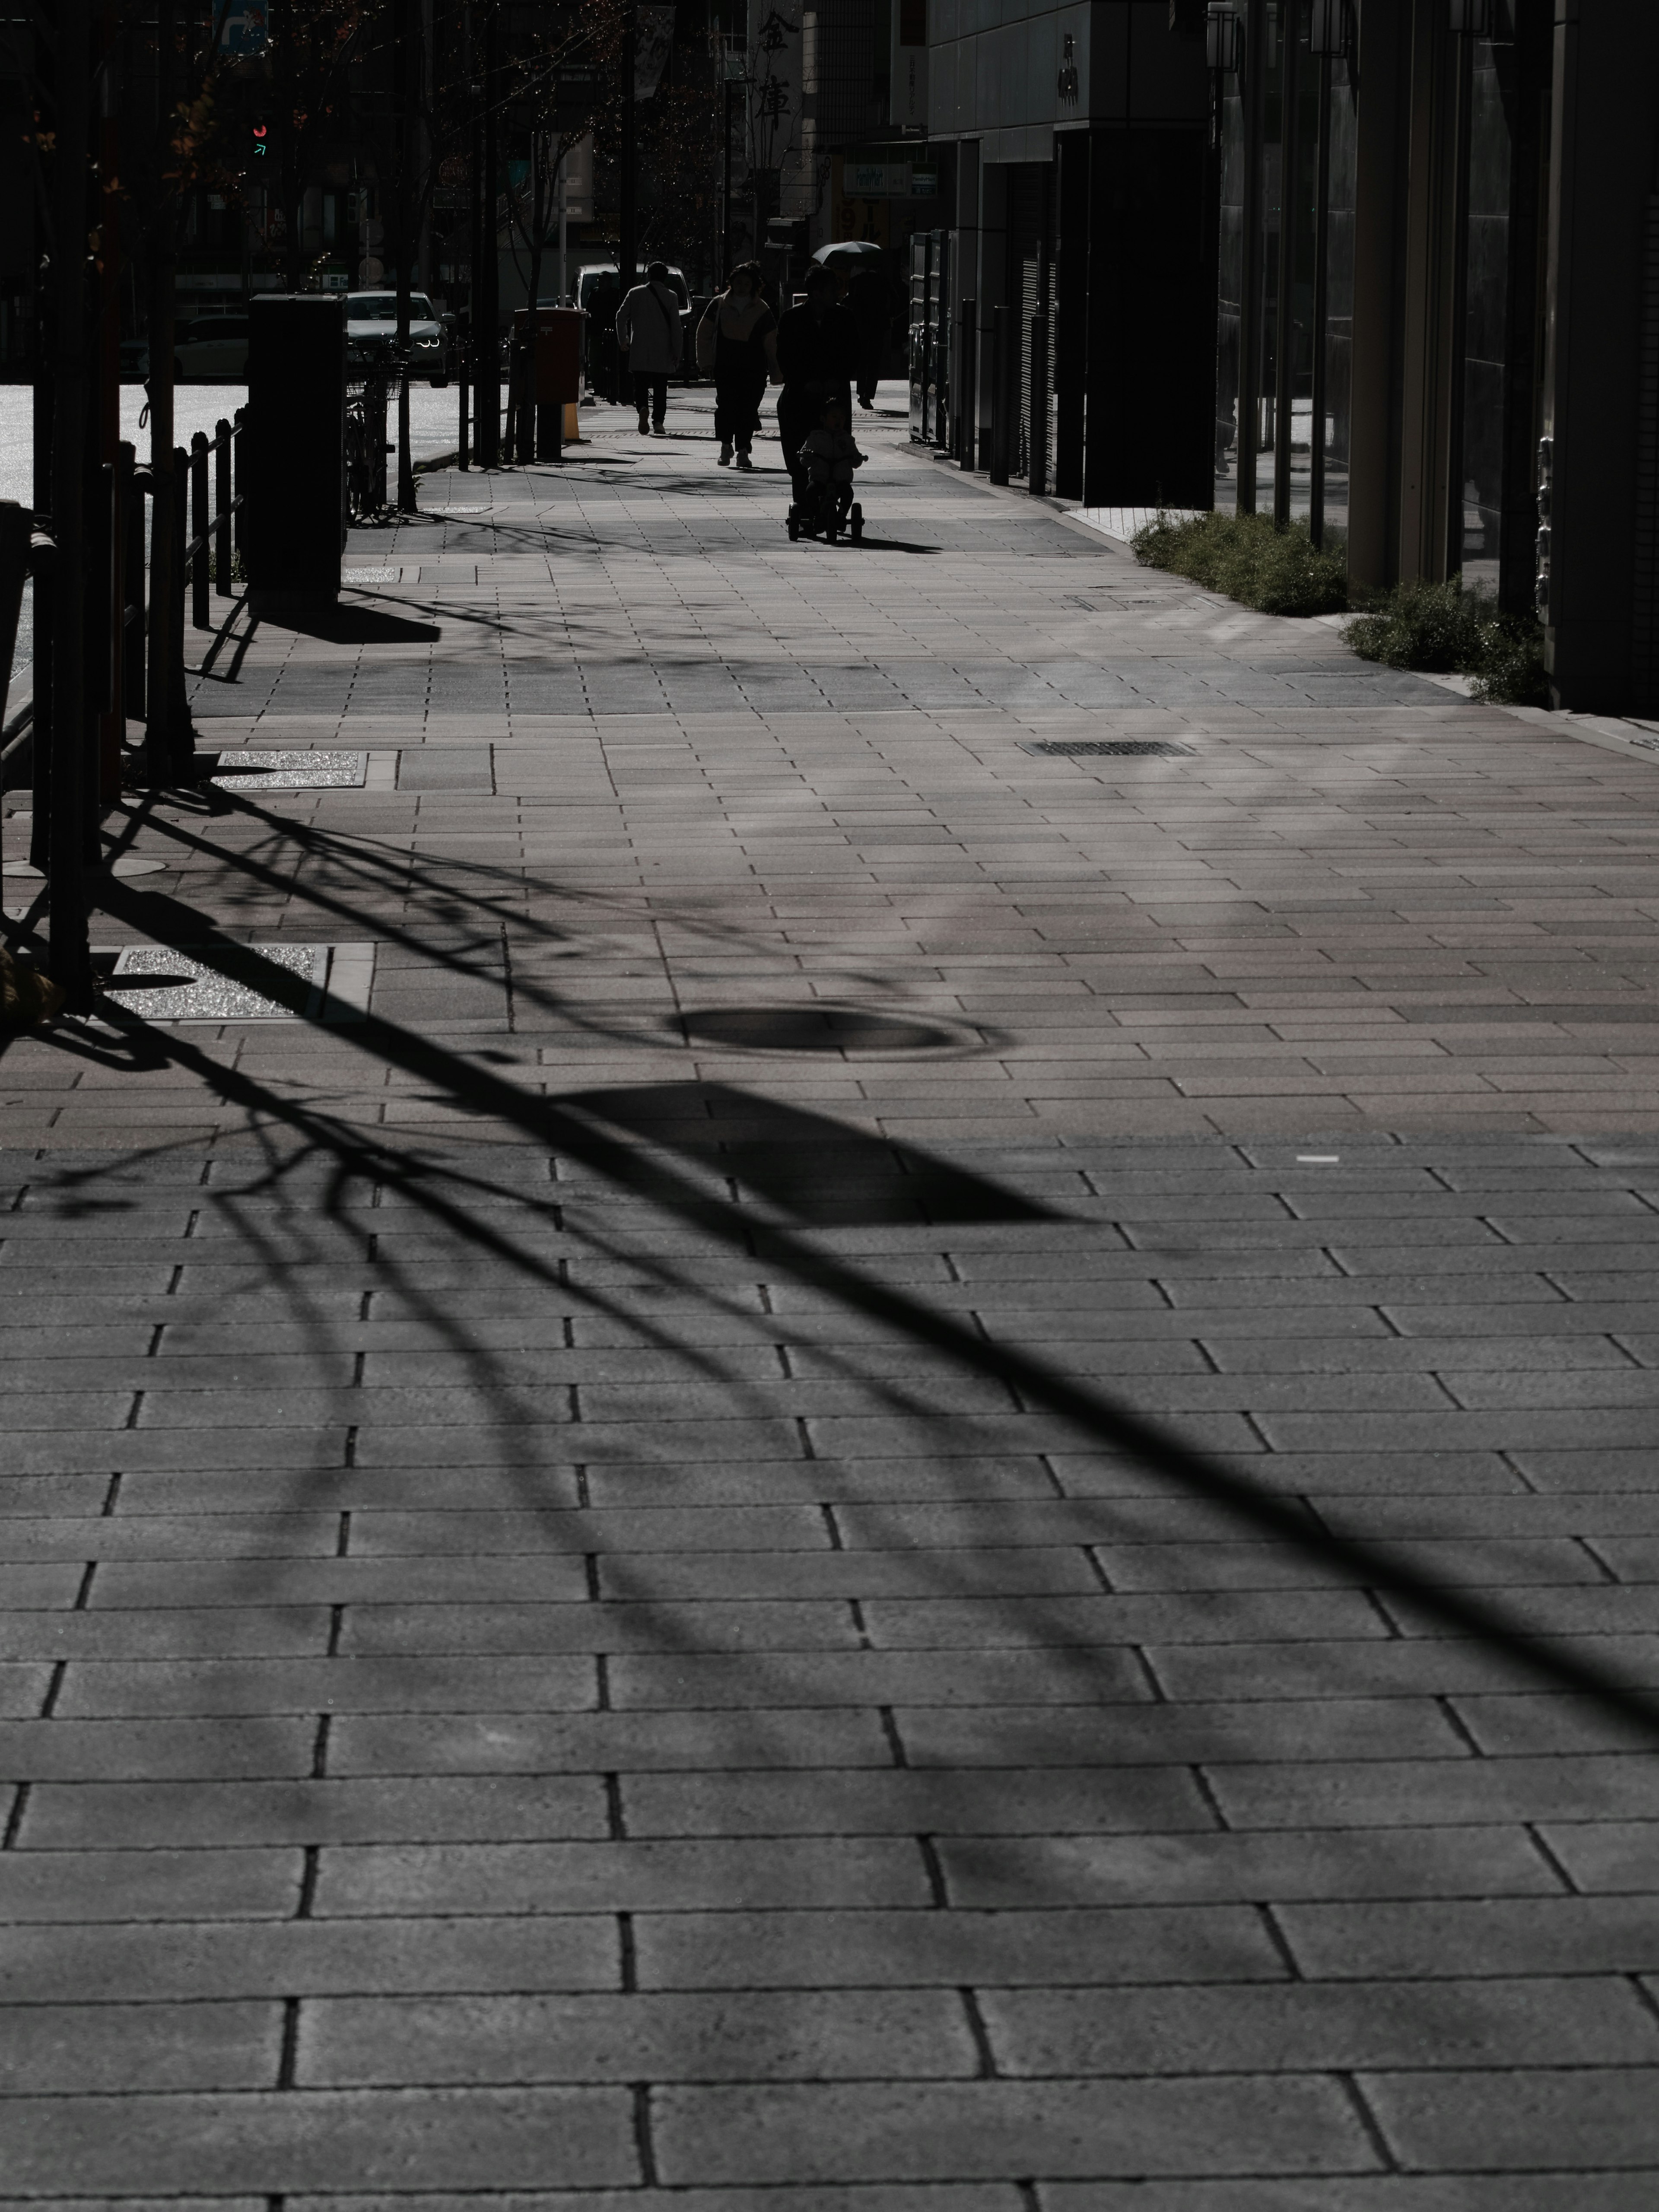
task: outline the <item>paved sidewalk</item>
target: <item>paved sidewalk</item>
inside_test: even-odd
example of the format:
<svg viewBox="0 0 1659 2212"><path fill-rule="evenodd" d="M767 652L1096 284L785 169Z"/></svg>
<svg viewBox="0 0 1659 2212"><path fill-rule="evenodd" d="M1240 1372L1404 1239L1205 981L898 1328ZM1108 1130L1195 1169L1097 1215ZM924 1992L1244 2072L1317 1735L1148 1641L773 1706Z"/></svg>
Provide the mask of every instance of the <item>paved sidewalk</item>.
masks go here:
<svg viewBox="0 0 1659 2212"><path fill-rule="evenodd" d="M125 1001L0 1055L1 1450L1 2212L31 2204L339 2212L1642 2212L1659 2199L1659 1973L1654 1743L1620 1696L1659 1689L1659 768L1352 660L1329 626L1259 618L1150 571L1041 504L963 482L871 422L863 549L787 544L775 443L753 478L719 471L696 397L650 441L606 410L567 467L424 479L430 514L351 543L357 585L336 622L229 640L196 690L204 743L356 759L325 788L225 787L123 814L95 936Z"/></svg>

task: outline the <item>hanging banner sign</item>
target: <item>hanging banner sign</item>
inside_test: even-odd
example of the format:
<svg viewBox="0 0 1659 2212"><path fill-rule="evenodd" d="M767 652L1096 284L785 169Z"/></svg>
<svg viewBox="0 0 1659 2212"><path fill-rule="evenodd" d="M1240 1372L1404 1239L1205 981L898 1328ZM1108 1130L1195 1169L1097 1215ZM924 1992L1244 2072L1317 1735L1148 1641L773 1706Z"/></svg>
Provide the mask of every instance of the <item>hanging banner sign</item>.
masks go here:
<svg viewBox="0 0 1659 2212"><path fill-rule="evenodd" d="M217 51L234 58L263 52L268 40L268 0L215 0L215 46Z"/></svg>
<svg viewBox="0 0 1659 2212"><path fill-rule="evenodd" d="M640 5L636 9L637 27L635 50L634 97L637 101L650 98L656 90L668 61L673 33L675 9L672 5Z"/></svg>

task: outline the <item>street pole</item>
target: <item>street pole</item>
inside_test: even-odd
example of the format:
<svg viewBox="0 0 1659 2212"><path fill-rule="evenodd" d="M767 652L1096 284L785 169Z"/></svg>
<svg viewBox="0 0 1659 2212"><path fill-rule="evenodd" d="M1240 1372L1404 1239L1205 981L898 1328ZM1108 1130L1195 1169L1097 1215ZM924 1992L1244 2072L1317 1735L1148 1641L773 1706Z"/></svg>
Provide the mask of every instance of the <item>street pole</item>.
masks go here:
<svg viewBox="0 0 1659 2212"><path fill-rule="evenodd" d="M395 176L397 350L399 361L398 411L397 505L400 514L416 512L415 483L410 456L409 363L411 289L410 259L410 203L409 170L411 143L410 113L410 63L414 47L410 27L410 0L393 0L394 143Z"/></svg>
<svg viewBox="0 0 1659 2212"><path fill-rule="evenodd" d="M618 273L620 289L624 297L635 284L637 259L636 174L635 81L637 48L637 11L631 0L623 13L623 38L620 74L622 108L620 166Z"/></svg>
<svg viewBox="0 0 1659 2212"><path fill-rule="evenodd" d="M55 40L55 140L52 174L56 402L52 454L52 518L56 546L52 629L45 645L52 659L52 800L49 838L50 972L67 994L70 1011L86 1012L93 1002L84 876L88 757L85 664L87 598L86 461L89 404L85 240L88 228L89 0L58 0Z"/></svg>
<svg viewBox="0 0 1659 2212"><path fill-rule="evenodd" d="M475 270L473 320L478 414L476 442L478 466L489 471L500 465L500 380L498 358L499 265L496 221L498 153L498 115L501 93L497 9L494 0L483 0L485 57L482 135L482 176L478 260Z"/></svg>
<svg viewBox="0 0 1659 2212"><path fill-rule="evenodd" d="M107 474L100 480L108 487L105 529L106 577L103 648L100 662L106 695L100 703L98 792L101 802L119 798L125 697L125 502L121 494L119 398L120 266L119 110L117 72L121 65L118 15L113 0L103 0L100 24L99 269L98 431L100 458Z"/></svg>
<svg viewBox="0 0 1659 2212"><path fill-rule="evenodd" d="M146 758L149 775L164 781L186 764L194 740L184 700L176 696L172 652L175 500L181 495L173 473L174 431L173 386L177 236L177 182L170 179L177 100L174 47L176 21L173 0L156 0L156 95L159 171L157 200L149 228L149 343L152 493L149 627L146 656Z"/></svg>
<svg viewBox="0 0 1659 2212"><path fill-rule="evenodd" d="M722 283L730 284L732 266L732 215L733 95L737 89L737 82L730 74L730 56L728 49L724 57L727 71L723 88L724 145L720 271Z"/></svg>

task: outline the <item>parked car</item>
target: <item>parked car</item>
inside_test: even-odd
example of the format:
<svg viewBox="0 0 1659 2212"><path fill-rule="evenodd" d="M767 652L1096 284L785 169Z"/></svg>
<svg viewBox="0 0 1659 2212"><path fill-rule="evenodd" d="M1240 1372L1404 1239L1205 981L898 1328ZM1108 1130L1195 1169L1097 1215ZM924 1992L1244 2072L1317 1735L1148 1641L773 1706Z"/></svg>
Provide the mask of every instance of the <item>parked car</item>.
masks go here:
<svg viewBox="0 0 1659 2212"><path fill-rule="evenodd" d="M375 366L392 366L397 325L397 295L394 289L349 294L346 305L347 368L360 374ZM443 387L449 380L449 347L447 335L427 295L412 291L410 296L410 363L411 375L427 378L434 387Z"/></svg>
<svg viewBox="0 0 1659 2212"><path fill-rule="evenodd" d="M209 310L177 324L174 335L175 381L235 382L246 380L249 321L245 308Z"/></svg>
<svg viewBox="0 0 1659 2212"><path fill-rule="evenodd" d="M617 266L613 264L584 265L578 273L575 305L591 312L591 295L601 284L615 287L620 282ZM678 265L669 264L669 280L678 296L683 312L689 312L691 302L687 283L682 270ZM636 282L645 282L645 264L642 261L638 267Z"/></svg>

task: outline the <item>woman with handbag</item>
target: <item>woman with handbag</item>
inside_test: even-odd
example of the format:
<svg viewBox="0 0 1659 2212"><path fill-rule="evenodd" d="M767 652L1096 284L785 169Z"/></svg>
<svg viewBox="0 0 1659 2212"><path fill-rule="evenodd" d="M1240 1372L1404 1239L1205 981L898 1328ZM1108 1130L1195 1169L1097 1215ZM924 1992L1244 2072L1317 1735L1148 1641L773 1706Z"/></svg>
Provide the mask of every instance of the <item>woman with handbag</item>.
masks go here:
<svg viewBox="0 0 1659 2212"><path fill-rule="evenodd" d="M714 297L701 320L696 338L699 374L713 374L715 385L715 431L721 441L718 465L732 465L735 447L737 469L751 471L750 442L759 426L759 407L769 378L776 374L776 319L764 298L763 273L758 264L750 261L732 270L726 293Z"/></svg>
<svg viewBox="0 0 1659 2212"><path fill-rule="evenodd" d="M667 264L658 259L648 265L646 283L629 290L621 302L615 325L619 349L625 355L631 378L641 434L665 435L668 377L680 374L683 346L683 323L678 297L671 281Z"/></svg>

